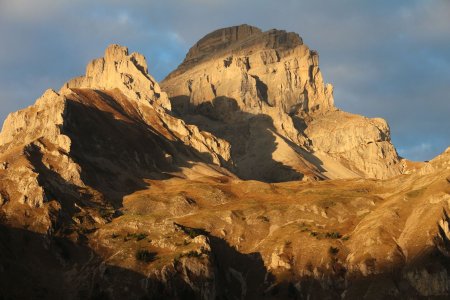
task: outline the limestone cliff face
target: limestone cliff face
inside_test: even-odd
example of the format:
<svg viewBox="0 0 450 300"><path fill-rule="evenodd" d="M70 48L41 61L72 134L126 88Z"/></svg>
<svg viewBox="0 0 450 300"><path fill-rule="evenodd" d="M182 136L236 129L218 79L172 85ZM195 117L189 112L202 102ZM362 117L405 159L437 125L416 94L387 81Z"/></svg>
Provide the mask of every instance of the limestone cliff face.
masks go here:
<svg viewBox="0 0 450 300"><path fill-rule="evenodd" d="M334 111L312 117L307 123L305 134L311 141L311 143L317 157L322 157L324 153L342 165L358 174L362 177L369 177L382 179L394 176L403 172L404 165L400 160L396 151L391 142L389 126L385 120L380 118L368 118L340 111Z"/></svg>
<svg viewBox="0 0 450 300"><path fill-rule="evenodd" d="M331 85L325 85L318 67L318 54L308 48L297 34L276 30L264 32L254 27L243 25L218 30L205 36L195 46L191 48L182 64L164 80L163 86L172 96L189 95L191 104L198 105L204 102L211 101L216 97L224 96L236 99L240 109L245 111L257 113L263 111L262 106L279 107L286 113L301 111L309 111L326 110L333 107L332 89Z"/></svg>
<svg viewBox="0 0 450 300"><path fill-rule="evenodd" d="M319 57L317 53L306 46L297 34L276 29L263 32L257 28L245 25L216 30L205 36L191 48L182 64L161 83L162 89L167 92L171 99L173 110L189 122L208 128L205 124L192 116L197 114L221 121L223 128L208 129L232 143L233 160L255 165L257 161L250 162L235 148L244 147L233 142L233 138L224 133L230 126L243 134L249 131L242 127L236 129L236 120L267 117L266 129L271 132L276 143L270 159L276 162L275 167L256 169L254 175L263 172L268 172L282 180L286 178L324 178L363 177L385 178L402 173L402 169L398 155L390 141L389 130L385 122L378 119L372 120L354 115L344 114L334 107L333 88L330 84L325 84L319 68ZM341 130L326 130L332 122L342 123ZM245 140L251 142L260 138L248 134ZM325 141L321 138L322 134L322 125L329 138ZM249 178L248 174L243 174L238 165L236 171L238 175ZM292 170L291 175L280 169L280 165ZM250 144L243 148L251 148ZM251 120L246 123L252 124Z"/></svg>
<svg viewBox="0 0 450 300"><path fill-rule="evenodd" d="M87 65L85 76L77 77L69 81L62 87L61 92L64 92L73 88L85 88L109 90L117 88L129 98L135 100L146 101L160 106L166 109L170 110L170 103L165 93L162 93L158 84L151 75L148 74L148 67L144 56L138 53L129 54L127 48L119 45L111 45L106 49L104 57L93 60Z"/></svg>

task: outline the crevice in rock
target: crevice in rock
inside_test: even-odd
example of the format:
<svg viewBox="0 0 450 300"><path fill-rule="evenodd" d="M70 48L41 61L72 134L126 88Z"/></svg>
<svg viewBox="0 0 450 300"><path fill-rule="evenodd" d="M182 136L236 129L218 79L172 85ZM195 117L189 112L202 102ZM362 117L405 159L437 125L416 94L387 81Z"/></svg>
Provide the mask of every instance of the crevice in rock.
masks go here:
<svg viewBox="0 0 450 300"><path fill-rule="evenodd" d="M255 75L250 75L255 79L256 83L257 95L259 99L266 103L270 106L273 106L269 103L268 98L268 88L266 84L262 81L261 81L259 77Z"/></svg>

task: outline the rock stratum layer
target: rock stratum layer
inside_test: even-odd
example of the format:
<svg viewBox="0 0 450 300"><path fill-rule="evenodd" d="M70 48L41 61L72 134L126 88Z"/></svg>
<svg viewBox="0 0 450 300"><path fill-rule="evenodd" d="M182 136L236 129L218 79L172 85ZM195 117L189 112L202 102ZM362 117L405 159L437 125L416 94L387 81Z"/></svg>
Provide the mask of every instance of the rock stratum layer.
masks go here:
<svg viewBox="0 0 450 300"><path fill-rule="evenodd" d="M189 123L195 124L230 142L235 167L233 171L243 178L270 181L283 181L301 178L305 179L367 177L385 179L403 172L403 164L390 140L390 132L386 122L381 119L370 119L342 112L334 107L333 88L330 84L325 84L319 68L319 57L317 52L309 49L297 34L276 29L263 32L257 28L245 25L218 30L205 36L190 49L183 63L162 82L162 87L170 96L174 112ZM238 141L232 132L242 133L242 138ZM263 161L273 161L264 165ZM263 151L266 157L260 157Z"/></svg>
<svg viewBox="0 0 450 300"><path fill-rule="evenodd" d="M144 57L118 45L108 46L104 56L89 63L85 75L71 80L58 91L48 90L32 106L9 115L0 134L0 299L319 299L448 298L450 294L450 166L450 149L427 163L401 162L389 140L389 128L384 120L363 118L334 108L330 86L325 86L318 68L317 55L306 47L298 35L275 30L264 32L251 26L240 26L215 31L199 41L189 52L184 62L160 86L148 73Z"/></svg>

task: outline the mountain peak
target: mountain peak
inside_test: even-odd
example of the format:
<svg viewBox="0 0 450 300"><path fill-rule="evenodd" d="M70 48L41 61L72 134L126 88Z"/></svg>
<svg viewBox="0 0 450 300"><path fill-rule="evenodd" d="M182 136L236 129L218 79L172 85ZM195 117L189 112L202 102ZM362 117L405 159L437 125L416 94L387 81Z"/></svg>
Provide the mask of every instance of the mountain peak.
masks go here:
<svg viewBox="0 0 450 300"><path fill-rule="evenodd" d="M229 27L218 29L206 35L202 38L192 47L190 49L185 58L185 62L193 60L197 60L209 55L213 53L218 51L223 50L240 41L244 40L252 36L261 34L262 30L256 27L245 24L241 25Z"/></svg>
<svg viewBox="0 0 450 300"><path fill-rule="evenodd" d="M118 61L123 59L129 55L128 49L127 47L116 44L112 44L108 46L105 51L105 59L107 60Z"/></svg>
<svg viewBox="0 0 450 300"><path fill-rule="evenodd" d="M79 88L88 88L104 90L117 88L128 97L137 101L146 101L168 110L170 110L170 103L166 94L162 92L157 82L152 76L148 74L148 67L145 57L141 54L134 52L129 54L128 48L117 44L112 44L107 47L105 51L104 57L92 60L87 66L85 75L71 79L62 88L60 92L64 94L67 90L70 94L70 89Z"/></svg>
<svg viewBox="0 0 450 300"><path fill-rule="evenodd" d="M202 37L188 52L183 62L179 68L185 69L224 53L234 53L244 51L250 51L256 48L276 49L278 50L291 49L303 44L301 37L296 33L283 30L273 29L264 32L257 27L244 24L242 25L234 26L218 29Z"/></svg>

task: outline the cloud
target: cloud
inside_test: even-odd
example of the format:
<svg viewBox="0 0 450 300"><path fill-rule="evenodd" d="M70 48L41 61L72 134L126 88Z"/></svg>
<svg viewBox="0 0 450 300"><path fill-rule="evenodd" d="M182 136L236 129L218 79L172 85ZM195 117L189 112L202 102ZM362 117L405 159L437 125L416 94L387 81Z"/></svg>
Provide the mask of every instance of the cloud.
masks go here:
<svg viewBox="0 0 450 300"><path fill-rule="evenodd" d="M444 38L448 38L448 34L450 30L450 23L449 19L450 7L450 2L446 0L427 0L425 1L416 1L415 4L404 8L400 11L400 15L403 22L406 25L414 24L414 26L408 26L404 28L410 30L409 34L416 37L420 37L423 41L442 42Z"/></svg>
<svg viewBox="0 0 450 300"><path fill-rule="evenodd" d="M45 0L36 1L22 0L15 0L13 1L0 1L0 14L1 18L13 22L17 20L23 23L32 23L45 21L48 18L53 16L65 8L68 2L64 0L59 1Z"/></svg>
<svg viewBox="0 0 450 300"><path fill-rule="evenodd" d="M260 0L160 0L133 0L124 2L119 0L79 1L28 0L0 1L0 121L11 111L30 104L48 87L57 89L67 80L82 73L88 61L103 54L104 48L111 43L119 43L144 54L148 59L150 71L159 81L180 63L190 46L204 35L217 28L245 23L257 26L264 30L275 28L298 32L310 47L319 51L321 69L326 80L335 86L335 99L338 106L348 111L374 117L384 117L390 123L393 141L406 157L428 159L446 148L450 141L450 117L450 90L448 82L450 75L450 3L446 0L387 0L371 1L349 0L282 0L278 1ZM428 152L423 150L422 143L432 145Z"/></svg>
<svg viewBox="0 0 450 300"><path fill-rule="evenodd" d="M399 154L403 157L408 157L412 160L417 161L421 161L430 160L430 157L434 157L438 154L442 152L439 147L430 143L421 143L408 148L399 148L398 150Z"/></svg>

